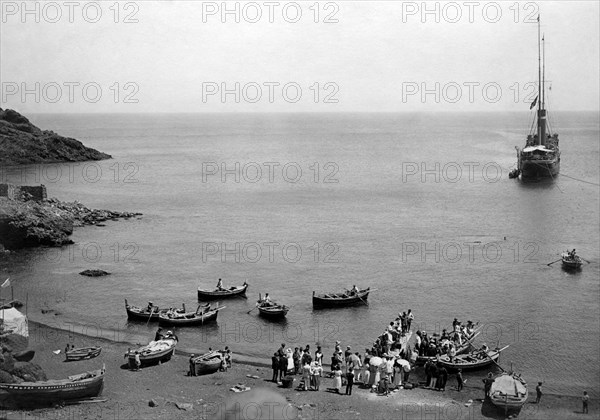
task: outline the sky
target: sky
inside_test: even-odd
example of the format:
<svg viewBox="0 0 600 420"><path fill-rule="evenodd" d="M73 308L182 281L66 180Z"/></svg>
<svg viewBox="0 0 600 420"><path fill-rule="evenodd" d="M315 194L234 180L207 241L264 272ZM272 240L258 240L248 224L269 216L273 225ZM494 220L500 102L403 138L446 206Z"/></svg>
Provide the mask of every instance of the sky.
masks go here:
<svg viewBox="0 0 600 420"><path fill-rule="evenodd" d="M258 1L254 2L154 1L25 2L0 0L0 107L17 109L21 112L302 112L526 111L537 95L538 63L537 14L541 14L541 30L545 38L546 76L546 108L556 111L599 111L600 55L600 3L596 1L543 1L539 2L491 1L424 2L420 1Z"/></svg>

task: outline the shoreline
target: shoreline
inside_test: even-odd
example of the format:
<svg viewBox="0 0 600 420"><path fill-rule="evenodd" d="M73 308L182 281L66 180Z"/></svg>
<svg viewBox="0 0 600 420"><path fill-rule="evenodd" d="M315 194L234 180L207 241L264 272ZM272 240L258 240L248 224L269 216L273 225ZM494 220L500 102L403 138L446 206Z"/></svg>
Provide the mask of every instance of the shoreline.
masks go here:
<svg viewBox="0 0 600 420"><path fill-rule="evenodd" d="M482 405L483 386L479 381L468 380L462 393L454 390L455 380L451 375L447 391L441 392L420 388L396 391L388 396L380 396L356 385L351 396L340 395L327 391L333 384L333 379L323 377L320 392L303 392L296 389L301 376L295 376L294 388L286 389L270 381L272 374L270 367L252 365L238 360L234 352L233 365L228 371L197 377L188 377L188 352L177 347L171 360L160 365L143 368L139 373L126 369L124 354L131 345L47 326L38 322L30 322L30 348L37 352L32 362L41 365L49 378L56 379L106 366L105 386L101 398L107 401L93 404L70 405L65 407L30 410L10 410L1 412L7 419L42 418L54 418L185 419L224 419L220 410L233 401L256 405L258 401L291 404L286 418L321 419L342 419L383 418L422 419L432 416L437 419L442 419L506 418L487 402ZM529 402L522 408L519 418L544 420L580 418L581 403L579 397L544 395L541 405L531 404L535 397L530 390ZM72 342L77 346L102 345L102 353L95 359L65 363L63 353L56 355L53 350L62 349L67 342ZM234 393L229 389L238 384L243 384L251 388L250 392ZM598 418L597 401L590 402L590 415L583 418ZM420 373L411 373L411 382L421 381ZM175 404L192 404L187 410L178 408ZM149 400L154 400L156 407L149 407ZM253 418L249 411L246 418Z"/></svg>

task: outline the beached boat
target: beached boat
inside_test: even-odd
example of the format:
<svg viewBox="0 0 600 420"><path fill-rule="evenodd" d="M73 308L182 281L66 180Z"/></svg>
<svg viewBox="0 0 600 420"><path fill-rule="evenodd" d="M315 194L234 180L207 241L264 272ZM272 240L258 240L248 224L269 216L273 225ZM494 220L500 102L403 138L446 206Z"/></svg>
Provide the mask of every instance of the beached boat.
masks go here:
<svg viewBox="0 0 600 420"><path fill-rule="evenodd" d="M147 345L136 349L129 350L125 355L127 357L130 367L135 367L135 355L138 351L141 364L141 366L146 366L164 362L169 360L174 352L175 347L177 343L177 339L172 336L168 338L164 338L160 340L152 341Z"/></svg>
<svg viewBox="0 0 600 420"><path fill-rule="evenodd" d="M249 285L246 281L242 286L235 286L228 289L213 289L211 290L198 288L197 295L198 293L198 300L213 300L217 299L234 297L238 296L240 297L245 296L247 290Z"/></svg>
<svg viewBox="0 0 600 420"><path fill-rule="evenodd" d="M540 20L538 15L538 93L530 107L531 110L538 104L536 115L537 120L535 133L531 133L527 136L526 145L522 150L517 147L518 167L518 174L520 174L522 179L554 178L559 174L561 155L559 148L559 141L558 134L552 134L547 119L547 111L545 108L545 54L542 56L542 47L545 45L544 38L540 38ZM542 60L544 64L542 69Z"/></svg>
<svg viewBox="0 0 600 420"><path fill-rule="evenodd" d="M480 334L480 332L475 332L469 340L464 340L462 345L456 349L456 354L458 355L466 353L473 348L472 343L471 345L472 340ZM433 361L437 361L437 355L428 356L426 355L418 355L417 358L416 363L420 365L425 363L429 360Z"/></svg>
<svg viewBox="0 0 600 420"><path fill-rule="evenodd" d="M71 376L66 379L34 382L10 383L12 384L0 383L0 407L9 408L31 408L48 406L69 401L85 399L98 396L102 392L105 369L102 369Z"/></svg>
<svg viewBox="0 0 600 420"><path fill-rule="evenodd" d="M192 359L194 366L195 371L195 375L199 376L200 375L210 374L218 371L221 366L223 358L222 353L218 351L212 351L202 355L198 356Z"/></svg>
<svg viewBox="0 0 600 420"><path fill-rule="evenodd" d="M565 252L561 254L562 265L566 268L573 269L577 269L581 267L583 263L582 259L577 255L573 253Z"/></svg>
<svg viewBox="0 0 600 420"><path fill-rule="evenodd" d="M199 305L197 310L195 312L183 313L184 314L178 313L161 313L159 317L159 325L170 326L192 326L203 325L207 323L216 321L219 311L225 308L225 306L217 306L213 308L208 304L206 305Z"/></svg>
<svg viewBox="0 0 600 420"><path fill-rule="evenodd" d="M102 347L87 347L85 348L75 348L70 350L65 353L67 361L75 361L89 359L97 357L101 353Z"/></svg>
<svg viewBox="0 0 600 420"><path fill-rule="evenodd" d="M495 377L490 389L490 401L496 406L505 410L519 410L526 403L528 396L528 391L526 382L520 376L513 373L503 372L503 373Z"/></svg>
<svg viewBox="0 0 600 420"><path fill-rule="evenodd" d="M455 356L451 363L448 355L442 355L439 359L439 363L450 370L462 369L463 371L468 370L474 370L483 368L495 363L499 358L502 351L509 346L503 347L505 348L483 351L485 350L478 350Z"/></svg>
<svg viewBox="0 0 600 420"><path fill-rule="evenodd" d="M371 290L367 288L354 293L350 291L346 291L342 293L325 293L317 294L314 290L312 297L313 307L319 308L343 307L357 305L369 305L366 301Z"/></svg>
<svg viewBox="0 0 600 420"><path fill-rule="evenodd" d="M133 305L129 305L127 299L125 299L125 306L128 317L128 319L141 321L148 322L155 322L159 320L159 316L163 313L167 313L170 309L161 309L157 306L153 305L151 309L147 307L141 307ZM181 309L174 310L178 313L185 313L185 305Z"/></svg>

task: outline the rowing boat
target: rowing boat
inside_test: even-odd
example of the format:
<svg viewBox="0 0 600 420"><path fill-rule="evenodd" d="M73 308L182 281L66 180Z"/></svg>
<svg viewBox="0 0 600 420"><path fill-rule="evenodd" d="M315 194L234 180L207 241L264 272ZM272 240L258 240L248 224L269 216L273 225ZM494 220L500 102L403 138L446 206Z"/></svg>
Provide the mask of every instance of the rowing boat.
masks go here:
<svg viewBox="0 0 600 420"><path fill-rule="evenodd" d="M581 267L583 263L581 258L577 255L573 255L567 252L563 252L561 256L562 263L565 268L576 269Z"/></svg>
<svg viewBox="0 0 600 420"><path fill-rule="evenodd" d="M438 362L449 370L455 370L462 369L463 371L468 370L474 370L483 368L495 363L499 358L502 351L509 346L503 347L505 348L483 351L485 350L478 350L465 354L455 356L451 363L449 355L441 355Z"/></svg>
<svg viewBox="0 0 600 420"><path fill-rule="evenodd" d="M201 375L210 374L218 371L221 366L223 359L222 353L218 351L212 351L202 355L198 356L192 359L194 366L196 376Z"/></svg>
<svg viewBox="0 0 600 420"><path fill-rule="evenodd" d="M149 344L137 349L129 350L125 355L127 358L131 367L135 367L135 357L136 351L139 355L141 366L146 366L161 363L169 360L174 352L175 347L177 343L177 338L172 336L168 338L164 338L160 340L152 341Z"/></svg>
<svg viewBox="0 0 600 420"><path fill-rule="evenodd" d="M146 322L151 321L158 321L161 313L167 313L170 309L161 309L157 306L152 306L151 310L147 307L141 307L133 305L129 305L127 299L125 299L125 306L128 317L128 319L133 320L137 320ZM176 313L185 313L185 304L182 309L176 309Z"/></svg>
<svg viewBox="0 0 600 420"><path fill-rule="evenodd" d="M277 319L284 318L289 311L289 307L272 302L264 302L259 300L257 306L260 315L266 318Z"/></svg>
<svg viewBox="0 0 600 420"><path fill-rule="evenodd" d="M342 293L325 293L317 294L314 290L312 297L313 307L318 308L341 307L350 306L360 304L365 304L369 294L370 288L358 290L358 293L353 293L349 291L346 291Z"/></svg>
<svg viewBox="0 0 600 420"><path fill-rule="evenodd" d="M456 348L456 354L458 355L463 354L467 352L473 348L471 341L481 333L477 332L472 334L470 338L466 340L463 340L462 344ZM433 361L437 361L437 354L429 356L427 355L421 355L417 356L416 363L420 365L425 363L429 360ZM446 340L449 342L455 343L454 341ZM446 343L442 340L442 346Z"/></svg>
<svg viewBox="0 0 600 420"><path fill-rule="evenodd" d="M182 313L184 314L179 313L175 314L171 313L161 313L159 317L159 325L170 326L192 326L203 325L206 323L216 321L219 311L225 308L225 306L217 306L213 308L208 304L206 305L199 305L196 312Z"/></svg>
<svg viewBox="0 0 600 420"><path fill-rule="evenodd" d="M234 286L227 289L216 289L210 290L198 288L197 295L198 293L198 300L212 300L224 298L228 298L238 296L245 296L247 290L249 285L246 281L242 286Z"/></svg>
<svg viewBox="0 0 600 420"><path fill-rule="evenodd" d="M87 347L85 348L74 348L66 352L66 361L75 361L89 359L97 357L101 353L102 347Z"/></svg>
<svg viewBox="0 0 600 420"><path fill-rule="evenodd" d="M491 384L490 395L490 399L493 404L499 408L507 410L519 410L526 402L528 398L528 391L526 382L520 376L513 373L503 372L494 378L494 382Z"/></svg>
<svg viewBox="0 0 600 420"><path fill-rule="evenodd" d="M105 369L101 369L71 376L66 379L34 382L10 383L0 383L0 407L11 408L30 408L47 406L68 401L79 400L98 396L102 392Z"/></svg>

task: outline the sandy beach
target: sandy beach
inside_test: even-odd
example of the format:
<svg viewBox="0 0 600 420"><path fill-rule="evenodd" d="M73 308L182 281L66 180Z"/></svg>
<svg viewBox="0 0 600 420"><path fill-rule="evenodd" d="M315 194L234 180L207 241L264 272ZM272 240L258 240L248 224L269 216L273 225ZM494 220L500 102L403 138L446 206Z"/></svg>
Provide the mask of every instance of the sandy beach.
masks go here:
<svg viewBox="0 0 600 420"><path fill-rule="evenodd" d="M100 399L106 401L27 411L4 411L2 419L31 419L35 418L62 419L223 419L227 418L308 419L504 419L504 415L488 402L482 403L483 384L467 382L462 392L456 392L454 374L449 377L449 385L444 393L420 388L396 391L387 396L372 393L356 384L351 396L339 395L326 389L333 386L333 379L323 378L320 391L300 391L296 389L301 377L296 376L293 388L287 389L270 381L272 374L271 367L236 363L227 371L199 377L187 377L189 352L198 350L184 348L186 343L180 343L173 358L168 362L134 372L126 368L124 354L131 345L77 334L30 322L30 345L36 352L33 362L41 365L51 380L106 366L105 386ZM524 407L518 417L524 419L560 419L599 418L596 401L591 401L589 415L581 414L580 398L570 396L544 395L541 405L534 404L536 390L530 389L530 401ZM79 346L101 345L102 354L95 359L75 362L64 362L63 349L67 341ZM238 393L229 390L237 384L243 384L252 390ZM421 369L411 372L411 382L422 381ZM231 411L231 405L237 402L237 411ZM148 405L152 399L157 406ZM57 355L52 352L59 349L61 353Z"/></svg>

